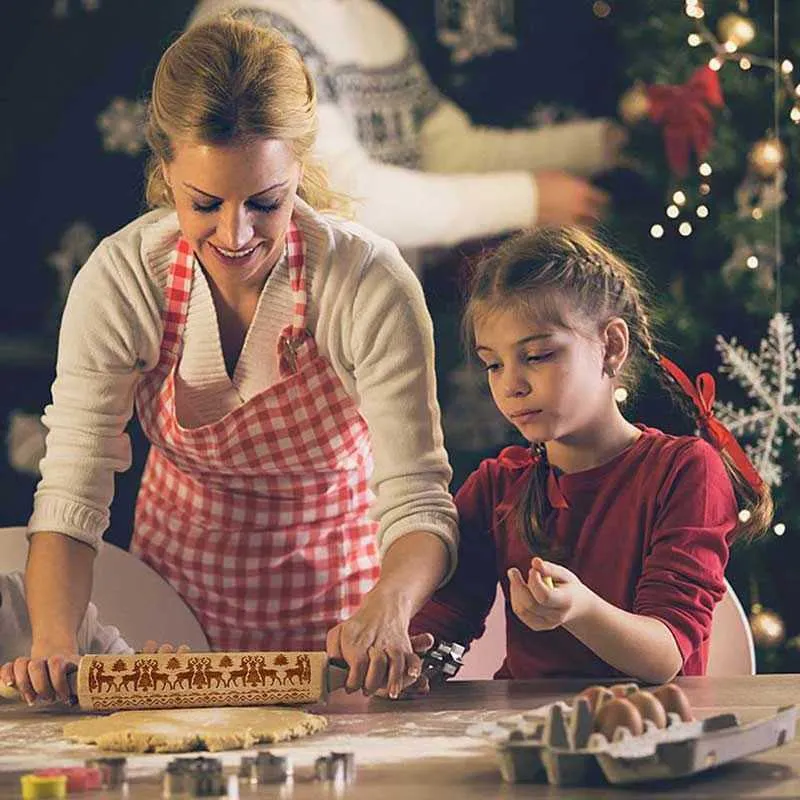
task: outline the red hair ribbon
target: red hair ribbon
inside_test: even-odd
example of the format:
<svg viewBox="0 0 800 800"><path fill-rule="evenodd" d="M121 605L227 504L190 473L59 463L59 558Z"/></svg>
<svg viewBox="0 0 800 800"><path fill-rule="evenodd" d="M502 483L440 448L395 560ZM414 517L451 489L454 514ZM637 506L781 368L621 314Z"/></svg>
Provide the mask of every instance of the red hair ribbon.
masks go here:
<svg viewBox="0 0 800 800"><path fill-rule="evenodd" d="M727 452L743 476L754 490L759 490L763 485L763 480L734 436L714 414L713 409L715 397L715 381L710 373L700 373L693 384L687 375L674 362L661 355L658 360L661 366L681 387L686 394L693 402L698 412L697 418L699 427L706 432L710 441L719 452Z"/></svg>
<svg viewBox="0 0 800 800"><path fill-rule="evenodd" d="M650 104L649 116L652 122L662 125L667 159L671 170L680 177L687 176L689 169L689 159L692 148L699 157L705 156L712 144L713 120L709 107L721 108L724 104L718 73L707 66L702 66L696 70L685 84L677 85L655 84L647 88L647 94Z"/></svg>
<svg viewBox="0 0 800 800"><path fill-rule="evenodd" d="M500 465L515 472L520 472L520 476L509 490L503 502L497 507L497 511L501 513L500 520L505 518L524 489L529 477L529 471L537 466L541 460L540 456L534 452L532 448L512 445L507 447L498 455L497 460ZM556 475L551 466L548 470L546 489L549 502L554 509L569 509L569 504L561 489Z"/></svg>

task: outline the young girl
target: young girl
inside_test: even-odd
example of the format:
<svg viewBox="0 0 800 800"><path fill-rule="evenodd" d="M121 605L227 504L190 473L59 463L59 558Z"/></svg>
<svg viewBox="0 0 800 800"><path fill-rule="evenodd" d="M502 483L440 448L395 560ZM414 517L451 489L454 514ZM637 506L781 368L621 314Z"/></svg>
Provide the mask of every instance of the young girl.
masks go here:
<svg viewBox="0 0 800 800"><path fill-rule="evenodd" d="M712 414L714 378L704 373L694 386L678 367L655 350L643 294L633 269L578 228L540 230L509 240L476 268L463 327L485 369L495 404L532 445L506 447L497 458L485 460L467 480L456 498L462 526L457 573L414 618L412 630L466 643L480 636L500 580L506 600L507 656L496 678L560 676L612 677L622 674L653 684L704 672L713 609L724 593L724 572L732 539L757 535L767 527L772 511L771 494L729 432ZM615 388L630 383L640 367L651 368L696 423L702 437L675 436L626 420L614 399Z"/></svg>

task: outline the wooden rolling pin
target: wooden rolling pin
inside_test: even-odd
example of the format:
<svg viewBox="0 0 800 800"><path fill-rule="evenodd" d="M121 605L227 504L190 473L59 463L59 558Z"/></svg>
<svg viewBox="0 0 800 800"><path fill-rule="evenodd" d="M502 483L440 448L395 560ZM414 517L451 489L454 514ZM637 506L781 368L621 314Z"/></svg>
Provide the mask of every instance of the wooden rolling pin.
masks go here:
<svg viewBox="0 0 800 800"><path fill-rule="evenodd" d="M68 676L73 695L83 710L110 711L185 707L283 705L312 703L324 699L328 693L344 686L348 672L347 662L328 659L325 652L188 652L180 654L90 655L81 657L77 670Z"/></svg>

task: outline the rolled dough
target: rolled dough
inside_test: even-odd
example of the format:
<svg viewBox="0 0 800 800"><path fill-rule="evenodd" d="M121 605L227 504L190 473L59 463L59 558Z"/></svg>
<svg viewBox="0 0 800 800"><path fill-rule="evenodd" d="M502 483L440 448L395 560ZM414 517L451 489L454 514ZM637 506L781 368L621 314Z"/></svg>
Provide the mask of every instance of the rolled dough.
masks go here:
<svg viewBox="0 0 800 800"><path fill-rule="evenodd" d="M62 732L66 738L83 743L98 745L101 749L114 751L171 753L201 750L216 751L247 748L263 742L276 742L312 734L323 729L328 725L325 717L291 709L260 707L239 707L235 708L196 708L171 710L131 711L118 712L106 717L87 718L66 724Z"/></svg>

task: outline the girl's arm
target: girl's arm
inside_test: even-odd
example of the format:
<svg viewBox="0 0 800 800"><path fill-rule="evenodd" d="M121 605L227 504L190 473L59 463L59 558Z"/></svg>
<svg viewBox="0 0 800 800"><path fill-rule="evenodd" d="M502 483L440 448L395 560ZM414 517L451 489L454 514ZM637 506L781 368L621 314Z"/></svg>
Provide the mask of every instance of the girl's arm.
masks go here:
<svg viewBox="0 0 800 800"><path fill-rule="evenodd" d="M678 455L658 494L658 512L647 546L642 573L637 585L631 612L612 605L585 586L574 573L558 565L534 558L526 580L516 569L510 575L513 610L533 630L548 630L562 625L612 667L641 680L658 683L673 679L689 658L702 649L709 639L714 608L724 594L724 572L728 557L728 538L737 521L737 508L731 484L718 453L704 441L695 438ZM554 589L547 587L542 579L547 574L557 582Z"/></svg>
<svg viewBox="0 0 800 800"><path fill-rule="evenodd" d="M487 617L495 600L498 578L496 563L497 556L491 530L493 509L491 499L488 464L484 462L464 483L455 499L459 517L460 536L457 568L451 580L437 592L412 620L410 629L413 634L431 633L436 639L457 642L466 646L483 634Z"/></svg>
<svg viewBox="0 0 800 800"><path fill-rule="evenodd" d="M564 627L608 664L622 672L644 682L657 684L671 681L679 672L683 664L682 654L669 628L658 619L625 611L595 595L590 610L583 616L566 623Z"/></svg>

